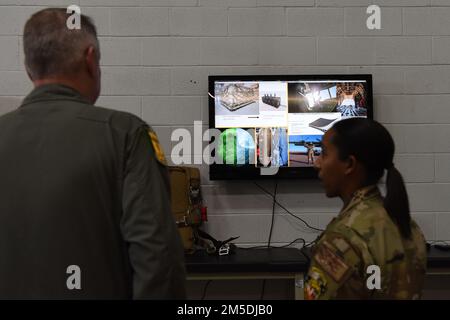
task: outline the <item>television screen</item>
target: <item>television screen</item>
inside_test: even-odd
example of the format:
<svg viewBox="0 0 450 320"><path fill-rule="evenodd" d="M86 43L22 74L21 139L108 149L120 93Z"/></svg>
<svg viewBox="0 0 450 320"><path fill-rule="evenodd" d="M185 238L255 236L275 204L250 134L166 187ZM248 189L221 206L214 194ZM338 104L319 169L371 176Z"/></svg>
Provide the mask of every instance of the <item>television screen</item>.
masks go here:
<svg viewBox="0 0 450 320"><path fill-rule="evenodd" d="M373 118L372 97L372 75L318 75L296 76L288 76L209 76L209 127L219 133L214 136L212 155L215 161L210 166L210 179L304 178L312 178L317 176L312 164L321 152L322 135L338 121L351 117L366 117Z"/></svg>

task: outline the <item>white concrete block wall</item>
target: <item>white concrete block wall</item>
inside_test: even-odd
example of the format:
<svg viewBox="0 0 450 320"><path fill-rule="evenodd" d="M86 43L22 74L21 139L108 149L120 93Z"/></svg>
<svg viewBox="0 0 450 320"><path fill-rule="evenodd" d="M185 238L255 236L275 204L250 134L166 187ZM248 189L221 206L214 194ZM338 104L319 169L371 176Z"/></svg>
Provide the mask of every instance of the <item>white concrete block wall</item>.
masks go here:
<svg viewBox="0 0 450 320"><path fill-rule="evenodd" d="M21 35L24 24L31 13L47 6L64 6L72 3L81 5L82 12L93 17L98 27L102 49L103 87L99 105L134 113L153 125L168 156L175 143L169 140L175 128L185 128L192 133L194 120L202 120L205 128L208 124L207 75L212 74L255 74L372 73L374 80L375 118L386 125L397 143L396 163L404 175L410 196L412 213L423 229L428 240L450 240L450 1L446 0L126 0L0 0L0 113L5 113L17 107L20 101L30 90L31 86L24 71ZM234 182L209 181L207 165L196 165L201 168L205 199L209 209L209 230L217 237L241 236L239 243L262 244L266 242L270 225L271 199L250 181ZM318 182L313 181L279 182L278 202L311 224L323 228L340 209L339 199L326 199ZM316 235L277 208L272 242L282 244L299 237L311 241ZM369 4L379 4L382 10L382 30L370 31L365 26L367 15L365 11ZM273 191L273 182L261 182L268 189ZM199 157L192 148L192 158Z"/></svg>

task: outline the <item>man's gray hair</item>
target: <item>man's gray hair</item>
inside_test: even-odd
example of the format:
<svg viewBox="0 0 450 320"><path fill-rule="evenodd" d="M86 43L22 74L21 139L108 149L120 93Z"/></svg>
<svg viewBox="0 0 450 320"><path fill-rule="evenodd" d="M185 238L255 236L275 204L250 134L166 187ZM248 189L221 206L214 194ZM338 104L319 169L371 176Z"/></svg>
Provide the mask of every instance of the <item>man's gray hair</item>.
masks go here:
<svg viewBox="0 0 450 320"><path fill-rule="evenodd" d="M33 14L25 24L23 36L23 43L25 59L25 65L33 80L41 79L52 76L73 74L80 66L81 61L86 49L90 46L94 46L100 59L99 43L97 37L96 27L90 18L84 15L80 15L81 29L69 29L65 23L70 16L65 9L53 8L48 8Z"/></svg>

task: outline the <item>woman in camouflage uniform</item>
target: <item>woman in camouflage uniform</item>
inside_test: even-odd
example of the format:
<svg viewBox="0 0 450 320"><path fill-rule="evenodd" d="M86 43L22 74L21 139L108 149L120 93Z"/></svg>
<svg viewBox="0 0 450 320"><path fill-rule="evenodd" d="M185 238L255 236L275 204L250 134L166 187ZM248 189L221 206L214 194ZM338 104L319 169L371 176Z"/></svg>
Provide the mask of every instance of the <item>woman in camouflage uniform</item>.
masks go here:
<svg viewBox="0 0 450 320"><path fill-rule="evenodd" d="M415 299L420 298L426 267L426 247L424 237L418 226L410 217L408 198L402 176L393 164L394 142L387 130L377 122L362 118L353 118L339 121L323 137L321 156L316 161L315 166L323 183L328 197L340 197L344 204L343 209L329 224L326 229L317 240L312 252L311 264L306 277L305 299ZM383 174L387 170L386 195L383 199L377 185Z"/></svg>

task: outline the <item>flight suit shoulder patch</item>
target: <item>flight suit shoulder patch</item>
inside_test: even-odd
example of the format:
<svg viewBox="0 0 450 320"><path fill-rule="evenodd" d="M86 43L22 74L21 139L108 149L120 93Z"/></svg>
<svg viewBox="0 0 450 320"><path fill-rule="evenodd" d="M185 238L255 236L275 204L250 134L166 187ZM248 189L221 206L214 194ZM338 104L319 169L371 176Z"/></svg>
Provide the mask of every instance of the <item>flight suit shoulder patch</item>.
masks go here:
<svg viewBox="0 0 450 320"><path fill-rule="evenodd" d="M164 154L163 150L159 142L158 138L156 134L153 130L149 128L147 131L149 136L151 140L152 145L155 153L156 158L158 161L160 163L165 166L167 166L167 161Z"/></svg>
<svg viewBox="0 0 450 320"><path fill-rule="evenodd" d="M338 255L335 248L326 240L318 246L318 247L313 257L317 263L336 283L340 283L344 279L346 275L351 269L346 263L342 257Z"/></svg>

